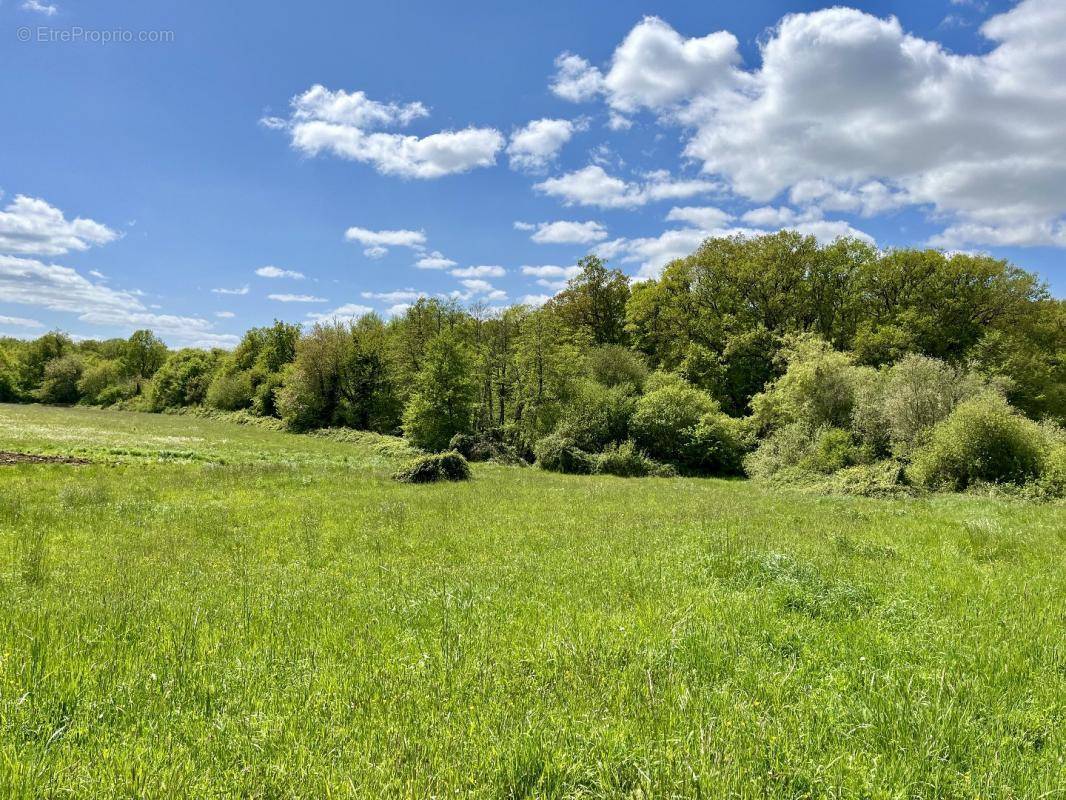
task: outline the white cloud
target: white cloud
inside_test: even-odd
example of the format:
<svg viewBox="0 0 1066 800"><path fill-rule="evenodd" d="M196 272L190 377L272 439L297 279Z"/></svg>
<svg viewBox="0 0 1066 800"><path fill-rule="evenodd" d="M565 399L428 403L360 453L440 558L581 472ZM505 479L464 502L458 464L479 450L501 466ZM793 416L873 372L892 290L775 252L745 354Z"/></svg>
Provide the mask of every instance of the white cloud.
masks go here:
<svg viewBox="0 0 1066 800"><path fill-rule="evenodd" d="M328 323L331 322L353 322L366 315L372 313L374 309L368 306L352 303L348 303L340 306L330 311L322 313L317 313L309 312L306 317L312 322Z"/></svg>
<svg viewBox="0 0 1066 800"><path fill-rule="evenodd" d="M607 230L601 222L589 221L582 222L561 220L550 222L542 222L535 224L515 222L515 227L520 230L535 230L530 239L539 244L586 244L607 239Z"/></svg>
<svg viewBox="0 0 1066 800"><path fill-rule="evenodd" d="M107 226L92 220L79 217L68 221L62 211L43 200L18 194L14 199L0 214L0 252L10 254L55 256L74 251L83 251L94 245L104 245L119 238L119 234Z"/></svg>
<svg viewBox="0 0 1066 800"><path fill-rule="evenodd" d="M575 266L566 266L548 265L530 266L522 266L521 270L524 275L537 278L536 283L557 292L565 288L569 280L580 274L582 268Z"/></svg>
<svg viewBox="0 0 1066 800"><path fill-rule="evenodd" d="M597 85L595 68L575 56L566 56L591 88L580 99L600 93L613 111L651 110L662 124L681 124L689 137L683 154L702 163L705 174L723 177L735 194L762 205L788 194L792 203L870 216L907 205L931 211L933 219L948 219L948 228L939 239L1062 245L1058 232L1066 220L1066 80L1066 4L1059 0L1021 0L1010 10L987 19L980 30L993 46L980 55L957 55L935 42L906 33L897 18L879 18L855 9L840 7L785 16L760 44L761 64L751 69L742 68L730 33L686 40L660 20L644 20L623 40Z"/></svg>
<svg viewBox="0 0 1066 800"><path fill-rule="evenodd" d="M418 252L423 252L426 241L425 231L419 230L386 230L376 231L354 226L347 229L345 236L345 240L359 243L365 245L364 255L373 259L381 258L388 252L388 248L394 246L401 246L410 248Z"/></svg>
<svg viewBox="0 0 1066 800"><path fill-rule="evenodd" d="M422 137L378 130L384 128L405 126L415 119L427 116L429 111L420 103L396 104L369 100L363 92L332 91L319 84L291 100L292 111L289 120L273 117L264 118L262 122L267 128L285 130L290 134L292 147L307 155L316 156L326 151L344 159L367 163L383 174L413 178L430 179L495 164L496 156L504 145L504 136L496 129L470 127L455 131L443 131Z"/></svg>
<svg viewBox="0 0 1066 800"><path fill-rule="evenodd" d="M579 102L592 99L603 91L603 77L600 71L582 57L568 53L563 53L555 59L557 71L550 89L559 97L574 102Z"/></svg>
<svg viewBox="0 0 1066 800"><path fill-rule="evenodd" d="M237 337L212 333L213 323L203 318L154 313L145 307L136 292L119 290L89 280L73 269L32 259L0 255L0 296L6 302L24 304L77 315L78 320L91 324L118 328L127 331L139 328L150 328L171 341L193 346L208 342L210 346L231 346L237 342Z"/></svg>
<svg viewBox="0 0 1066 800"><path fill-rule="evenodd" d="M459 278L470 278L503 277L506 273L506 269L501 266L491 265L486 265L482 266L474 266L450 270L452 275Z"/></svg>
<svg viewBox="0 0 1066 800"><path fill-rule="evenodd" d="M39 0L25 0L21 6L22 10L40 13L46 16L54 16L58 11L57 5L44 3Z"/></svg>
<svg viewBox="0 0 1066 800"><path fill-rule="evenodd" d="M12 316L0 315L0 325L4 325L31 328L40 328L44 327L43 323L33 319Z"/></svg>
<svg viewBox="0 0 1066 800"><path fill-rule="evenodd" d="M269 294L268 299L279 302L286 303L320 303L329 302L326 298L303 294L295 294L282 293L278 294Z"/></svg>
<svg viewBox="0 0 1066 800"><path fill-rule="evenodd" d="M214 316L221 319L232 319L237 315L233 312L229 311L219 311L215 312Z"/></svg>
<svg viewBox="0 0 1066 800"><path fill-rule="evenodd" d="M536 308L541 306L548 302L551 298L551 296L544 294L526 294L519 299L519 304Z"/></svg>
<svg viewBox="0 0 1066 800"><path fill-rule="evenodd" d="M377 300L394 304L409 303L427 295L423 292L409 288L388 292L362 292L361 296L365 299Z"/></svg>
<svg viewBox="0 0 1066 800"><path fill-rule="evenodd" d="M703 229L715 229L720 228L734 219L733 215L716 207L674 207L667 213L666 221L684 222Z"/></svg>
<svg viewBox="0 0 1066 800"><path fill-rule="evenodd" d="M296 280L304 279L305 275L300 272L281 268L274 266L264 266L256 270L255 274L261 277L274 279L281 278L298 279Z"/></svg>
<svg viewBox="0 0 1066 800"><path fill-rule="evenodd" d="M214 288L210 291L217 294L224 295L242 296L248 294L250 290L249 285L245 285L237 288Z"/></svg>
<svg viewBox="0 0 1066 800"><path fill-rule="evenodd" d="M420 269L446 269L452 267L457 266L457 262L444 256L440 251L434 251L426 255L424 255L416 261L415 266Z"/></svg>
<svg viewBox="0 0 1066 800"><path fill-rule="evenodd" d="M715 182L703 179L676 180L664 171L648 172L643 183L629 182L610 175L599 165L591 164L579 170L540 182L533 187L546 194L560 198L565 205L582 205L606 208L634 208L657 200L685 198L717 190L720 186Z"/></svg>
<svg viewBox="0 0 1066 800"><path fill-rule="evenodd" d="M544 118L530 122L513 133L507 149L510 165L514 169L533 171L542 171L554 161L562 148L572 137L575 131L582 130L587 126L583 121L574 122L569 120Z"/></svg>

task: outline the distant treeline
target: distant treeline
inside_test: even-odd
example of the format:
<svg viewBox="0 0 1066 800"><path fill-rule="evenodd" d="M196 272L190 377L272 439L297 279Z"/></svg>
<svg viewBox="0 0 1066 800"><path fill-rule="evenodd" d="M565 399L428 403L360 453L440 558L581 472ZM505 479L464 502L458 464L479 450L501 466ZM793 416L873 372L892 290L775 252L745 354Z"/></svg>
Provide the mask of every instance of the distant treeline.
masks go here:
<svg viewBox="0 0 1066 800"><path fill-rule="evenodd" d="M0 340L0 400L115 405L149 411L199 405L279 418L294 430L340 426L405 435L423 449L503 452L571 471L780 473L800 470L822 474L889 461L917 476L918 450L931 447L938 427L968 403L1001 403L1000 412L1041 435L1041 465L1029 471L1044 473L1066 414L1066 302L1052 298L1038 276L990 256L910 249L883 252L849 238L825 246L792 231L770 235L707 240L693 255L670 263L659 279L635 284L594 255L580 260L581 272L543 308L513 307L501 312L425 298L387 322L372 313L354 321L302 327L282 322L248 331L234 351L169 350L148 330L122 340L78 342L54 332L33 341ZM997 479L993 469L972 479Z"/></svg>

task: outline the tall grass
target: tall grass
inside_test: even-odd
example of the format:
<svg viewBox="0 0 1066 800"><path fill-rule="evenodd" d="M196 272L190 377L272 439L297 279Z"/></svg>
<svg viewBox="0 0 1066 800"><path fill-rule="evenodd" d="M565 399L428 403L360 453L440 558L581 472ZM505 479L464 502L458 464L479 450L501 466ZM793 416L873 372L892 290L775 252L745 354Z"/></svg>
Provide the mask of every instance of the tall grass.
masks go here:
<svg viewBox="0 0 1066 800"><path fill-rule="evenodd" d="M1 407L1 446L106 448L108 437L167 437L180 420L203 452L227 455L230 463L125 461L82 467L24 465L0 470L0 555L0 644L0 797L439 797L1036 798L1062 791L1066 751L1066 526L1061 508L959 496L901 500L843 499L773 491L740 481L572 476L478 464L469 483L411 486L390 481L391 463L372 446L188 419L19 408L16 421ZM80 439L49 438L40 429L75 429ZM21 440L11 426L38 426Z"/></svg>

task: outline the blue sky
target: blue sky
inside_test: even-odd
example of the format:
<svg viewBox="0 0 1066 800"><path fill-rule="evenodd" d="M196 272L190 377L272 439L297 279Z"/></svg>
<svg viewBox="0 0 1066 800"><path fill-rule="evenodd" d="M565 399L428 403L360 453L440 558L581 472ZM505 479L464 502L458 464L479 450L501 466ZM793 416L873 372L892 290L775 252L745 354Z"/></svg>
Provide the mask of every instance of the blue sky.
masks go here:
<svg viewBox="0 0 1066 800"><path fill-rule="evenodd" d="M991 252L1042 274L1058 297L1066 293L1066 54L1066 6L1061 0L856 2L846 9L812 2L360 3L283 4L5 0L0 5L0 99L6 111L0 142L0 334L32 336L56 326L79 336L107 337L151 326L173 345L232 345L242 330L279 318L302 322L371 310L395 314L420 293L494 305L539 301L557 290L578 257L595 249L634 277L654 276L668 258L686 253L705 234L797 227L828 240L841 233L865 236L881 246L922 245Z"/></svg>

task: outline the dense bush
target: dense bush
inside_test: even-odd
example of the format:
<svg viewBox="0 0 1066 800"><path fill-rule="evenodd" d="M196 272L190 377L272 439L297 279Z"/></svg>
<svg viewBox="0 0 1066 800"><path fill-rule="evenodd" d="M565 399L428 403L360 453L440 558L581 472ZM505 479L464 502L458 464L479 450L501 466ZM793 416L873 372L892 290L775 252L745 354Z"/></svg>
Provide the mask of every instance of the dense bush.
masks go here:
<svg viewBox="0 0 1066 800"><path fill-rule="evenodd" d="M863 459L860 449L856 446L849 431L827 427L816 431L811 440L805 454L797 464L804 471L826 474L831 474L840 470L860 463Z"/></svg>
<svg viewBox="0 0 1066 800"><path fill-rule="evenodd" d="M716 474L740 474L743 470L743 456L750 449L753 439L748 421L731 417L721 411L712 411L704 414L695 427L686 450L685 459L688 466L700 472Z"/></svg>
<svg viewBox="0 0 1066 800"><path fill-rule="evenodd" d="M638 449L633 441L628 440L622 443L610 445L596 456L594 471L599 474L608 474L620 477L642 477L649 476L670 477L676 475L676 470L652 459Z"/></svg>
<svg viewBox="0 0 1066 800"><path fill-rule="evenodd" d="M168 408L202 404L206 398L207 390L210 384L215 363L214 355L199 350L185 349L172 354L154 376L151 385L149 404L152 410L159 411Z"/></svg>
<svg viewBox="0 0 1066 800"><path fill-rule="evenodd" d="M76 403L80 397L78 386L84 371L84 362L79 356L71 354L63 356L48 362L44 367L42 383L39 392L39 399L46 403L67 404Z"/></svg>
<svg viewBox="0 0 1066 800"><path fill-rule="evenodd" d="M594 380L606 387L628 386L638 391L642 389L649 372L645 361L640 354L620 345L606 345L591 349L587 358L587 365L589 373Z"/></svg>
<svg viewBox="0 0 1066 800"><path fill-rule="evenodd" d="M441 481L457 481L466 480L471 477L471 471L467 460L459 453L451 451L436 454L432 454L418 458L406 467L394 474L393 478L401 482L414 483L425 483Z"/></svg>
<svg viewBox="0 0 1066 800"><path fill-rule="evenodd" d="M534 452L537 466L545 470L573 474L590 474L595 469L595 458L579 448L570 440L557 434L552 434L539 440L534 447Z"/></svg>
<svg viewBox="0 0 1066 800"><path fill-rule="evenodd" d="M458 452L471 462L492 461L505 464L518 465L526 463L512 445L505 440L503 432L497 429L492 429L469 434L465 433L459 433L453 436L448 446L449 450Z"/></svg>
<svg viewBox="0 0 1066 800"><path fill-rule="evenodd" d="M124 383L124 371L121 364L112 360L103 360L86 366L78 383L77 389L84 402L94 405L106 405L105 396L110 397L110 390Z"/></svg>
<svg viewBox="0 0 1066 800"><path fill-rule="evenodd" d="M415 389L404 412L403 423L404 433L416 446L428 450L443 450L457 433L469 432L472 426L477 393L477 387L471 376L472 355L464 343L454 335L446 334L436 337L427 349L423 366L417 378Z"/></svg>
<svg viewBox="0 0 1066 800"><path fill-rule="evenodd" d="M216 375L209 386L206 397L206 403L210 407L225 411L235 411L248 408L252 405L254 394L251 372L247 371L223 371Z"/></svg>
<svg viewBox="0 0 1066 800"><path fill-rule="evenodd" d="M630 425L630 430L636 443L654 458L680 465L689 465L692 460L692 446L697 426L706 414L718 412L718 405L707 393L680 379L673 379L662 376L653 376L649 380L649 391L638 400Z"/></svg>
<svg viewBox="0 0 1066 800"><path fill-rule="evenodd" d="M1044 464L1047 442L1039 426L1018 413L1001 397L991 392L961 404L943 421L933 429L928 443L916 453L910 472L916 482L929 487L962 490L976 482L1021 484L1038 476Z"/></svg>
<svg viewBox="0 0 1066 800"><path fill-rule="evenodd" d="M634 413L637 402L630 385L625 383L609 388L599 383L587 381L579 386L573 399L567 408L556 432L575 443L581 449L592 452L600 451L607 445L624 441L628 438L630 421Z"/></svg>
<svg viewBox="0 0 1066 800"><path fill-rule="evenodd" d="M812 431L804 424L795 422L780 427L761 440L757 448L743 459L745 472L751 477L761 479L770 479L785 471L798 466L809 454L812 441Z"/></svg>

